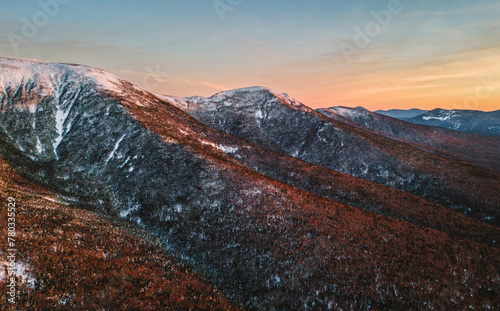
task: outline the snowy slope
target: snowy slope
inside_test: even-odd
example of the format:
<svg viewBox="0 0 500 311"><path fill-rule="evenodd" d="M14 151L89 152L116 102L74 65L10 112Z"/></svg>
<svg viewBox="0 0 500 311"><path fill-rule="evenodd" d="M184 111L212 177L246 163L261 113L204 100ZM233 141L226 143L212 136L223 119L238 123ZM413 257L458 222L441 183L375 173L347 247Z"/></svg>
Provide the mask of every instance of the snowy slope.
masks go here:
<svg viewBox="0 0 500 311"><path fill-rule="evenodd" d="M460 131L475 134L494 136L500 136L500 110L489 112L466 110L452 110L436 109L412 118L406 119L404 120L416 124L436 126Z"/></svg>

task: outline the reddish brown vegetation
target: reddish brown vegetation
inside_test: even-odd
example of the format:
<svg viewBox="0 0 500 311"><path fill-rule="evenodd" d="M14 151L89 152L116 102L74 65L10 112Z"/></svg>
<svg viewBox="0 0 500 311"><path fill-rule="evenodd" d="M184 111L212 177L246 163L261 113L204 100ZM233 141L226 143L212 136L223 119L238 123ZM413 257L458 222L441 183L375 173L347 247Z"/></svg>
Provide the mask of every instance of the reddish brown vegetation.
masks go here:
<svg viewBox="0 0 500 311"><path fill-rule="evenodd" d="M271 307L299 310L313 308L367 309L369 305L375 309L409 310L414 309L462 309L471 305L478 309L493 307L498 304L500 255L499 249L447 234L378 215L340 204L277 182L249 170L222 153L201 144L196 134L184 138L179 135L174 122L184 118L196 128L204 128L172 107L161 108L162 103L152 103L147 109L125 103L126 108L147 128L161 135L164 140L174 139L196 150L208 160L217 163L233 187L222 200L222 206L237 206L238 192L244 189L264 189L257 205L248 205L245 210L231 211L227 208L212 215L213 211L205 210L207 222L212 220L207 243L188 238L191 232L198 232L203 224L189 223L176 224L182 238L192 242L189 253L197 261L212 267L216 265L216 258L226 265L229 271L219 282L228 290L237 286L244 286L239 298L243 301L254 298L254 306L265 309ZM450 213L437 205L440 210L434 215L442 216ZM418 156L418 150L405 151L409 157ZM382 195L377 199L387 203L390 199ZM187 224L191 227L189 232L181 232ZM460 231L451 224L444 224L449 228ZM480 235L480 227L471 230ZM413 214L425 213L425 208ZM410 207L413 196L408 196ZM420 217L431 223L436 221ZM468 222L463 220L461 228ZM267 287L261 284L267 281Z"/></svg>
<svg viewBox="0 0 500 311"><path fill-rule="evenodd" d="M17 204L17 259L30 267L30 275L36 279L35 287L31 288L24 285L18 288L21 292L17 299L16 309L25 310L155 310L173 309L178 310L235 310L239 309L229 303L204 279L161 250L159 246L126 232L117 224L88 211L53 202L55 198L52 194L26 182L11 170L4 161L0 159L0 223L2 228L6 228L7 216L7 197L15 197ZM4 310L15 309L7 302L5 282L2 282L2 290L0 294L0 309ZM0 241L3 249L7 245L5 230Z"/></svg>
<svg viewBox="0 0 500 311"><path fill-rule="evenodd" d="M160 246L144 242L146 234L127 223L52 201L54 195L11 177L15 174L2 162L1 201L12 195L18 202L19 213L17 218L19 259L28 265L36 282L33 289L24 288L17 304L26 309L234 309L201 277L180 264L174 257L190 262L234 301L250 309L304 310L309 309L384 309L399 310L422 309L487 309L499 306L500 252L485 235L498 233L490 227L482 234L480 224L457 216L438 205L429 205L413 196L404 196L404 209L412 206L414 198L419 205L414 212L403 212L389 197L398 193L352 181L355 185L338 186L343 190L358 192L360 197L373 195L391 217L409 217L416 223L431 227L439 227L439 218L450 216L442 232L376 214L307 192L262 175L228 155L216 144L230 140L225 134L211 129L153 96L135 91L116 99L160 142L147 149L141 144L140 152L156 152L153 147L179 161L161 170L144 167L152 175L129 175L109 174L111 182L102 184L104 189L129 181L124 190L113 192L115 196L128 197L130 189L136 187L135 199L141 206L136 215L147 230L160 234L162 245L172 250L172 256L158 250ZM443 176L459 181L467 176L461 163L432 156L422 159L425 153L415 148L394 147L389 139L373 138L367 133L356 133L387 154L394 152L401 153L408 166L424 166L434 161L438 165L426 170L436 176L440 165L462 168L459 173L447 172ZM179 187L186 187L172 171L176 163L191 160L198 165L184 166L189 173L185 179L200 182L188 188L194 195L188 198L169 188L167 182ZM318 177L323 171L316 172L311 184L332 181L344 183L342 176L324 180ZM152 166L164 165L165 159L152 157L144 161ZM88 156L85 139L76 149L82 158ZM316 168L300 165L302 178L306 178ZM74 182L65 193L76 196L78 183ZM71 175L75 173L73 162L63 162ZM476 173L484 184L485 170L479 169ZM93 104L110 98L92 97ZM90 183L87 187L98 192L103 190ZM430 216L421 216L434 208L438 211ZM469 234L485 244L467 240ZM80 130L83 138L89 138L88 131ZM11 164L24 157L10 157ZM23 165L32 166L34 161L27 160ZM139 189L151 177L154 181ZM171 196L177 196L180 200L167 200ZM175 202L183 203L177 210ZM111 202L106 208L113 212ZM46 184L57 189L49 180Z"/></svg>

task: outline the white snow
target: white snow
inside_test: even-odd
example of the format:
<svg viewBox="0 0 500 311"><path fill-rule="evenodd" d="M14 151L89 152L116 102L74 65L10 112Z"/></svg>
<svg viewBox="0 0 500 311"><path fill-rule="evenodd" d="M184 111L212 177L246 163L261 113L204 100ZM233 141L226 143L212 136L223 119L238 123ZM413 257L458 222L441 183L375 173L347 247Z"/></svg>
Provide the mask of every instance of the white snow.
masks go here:
<svg viewBox="0 0 500 311"><path fill-rule="evenodd" d="M115 75L103 70L87 67L83 67L87 69L89 74L93 77L95 82L105 90L108 91L113 91L118 93L122 93L124 89L122 79L121 79Z"/></svg>
<svg viewBox="0 0 500 311"><path fill-rule="evenodd" d="M60 144L62 141L64 136L69 130L72 124L68 124L65 129L65 123L71 110L72 104L70 106L65 109L60 106L61 105L56 105L55 121L55 125L56 131L58 136L56 137L54 142L53 145L54 155L55 153L57 160L58 158L57 149Z"/></svg>
<svg viewBox="0 0 500 311"><path fill-rule="evenodd" d="M448 111L441 111L437 112L437 115L423 116L422 118L427 121L430 120L437 120L444 121L448 120L452 118L456 115L456 112L452 110Z"/></svg>
<svg viewBox="0 0 500 311"><path fill-rule="evenodd" d="M204 145L208 145L213 147L219 149L217 145L215 143L204 140L201 140L201 143Z"/></svg>
<svg viewBox="0 0 500 311"><path fill-rule="evenodd" d="M327 124L323 124L325 125L322 125L320 129L317 131L316 135L318 138L319 139L323 142L328 143L328 142L327 138L322 136L321 133L324 132L328 125Z"/></svg>
<svg viewBox="0 0 500 311"><path fill-rule="evenodd" d="M119 167L119 168L123 168L130 160L131 159L130 156L127 156L123 162Z"/></svg>
<svg viewBox="0 0 500 311"><path fill-rule="evenodd" d="M280 93L268 88L257 86L249 87L231 90L224 91L217 93L211 97L206 100L211 101L218 103L223 102L225 106L231 106L252 105L260 99L267 93L273 94L283 104L293 109L308 112L312 112L313 110L297 101L285 93ZM243 94L246 96L244 101L231 101L227 99L234 97L237 97ZM206 105L203 107L206 109Z"/></svg>
<svg viewBox="0 0 500 311"><path fill-rule="evenodd" d="M30 83L36 82L37 88L35 93L37 97L44 97L52 95L58 95L56 90L63 86L73 84L73 79L78 77L78 84L92 84L105 91L110 91L119 93L123 93L127 88L124 87L124 81L115 75L103 70L86 66L52 63L43 63L26 60L19 60L0 57L0 70L2 73L0 76L0 93L8 98L7 88L27 86ZM35 107L29 107L32 112L36 109L36 104Z"/></svg>
<svg viewBox="0 0 500 311"><path fill-rule="evenodd" d="M140 206L141 205L138 204L134 205L128 209L121 211L120 214L121 217L124 218L128 216L133 212L139 210Z"/></svg>
<svg viewBox="0 0 500 311"><path fill-rule="evenodd" d="M274 91L268 88L257 86L252 86L254 87L249 87L236 89L219 92L212 96L214 100L215 99L224 99L227 97L234 97L234 96L244 92L257 92L268 91L274 93L276 93Z"/></svg>
<svg viewBox="0 0 500 311"><path fill-rule="evenodd" d="M37 137L37 141L36 146L37 151L40 155L44 150L44 149L39 138L40 137Z"/></svg>
<svg viewBox="0 0 500 311"><path fill-rule="evenodd" d="M218 145L218 148L224 152L226 153L233 154L231 153L236 153L238 151L238 147L231 147L222 145Z"/></svg>
<svg viewBox="0 0 500 311"><path fill-rule="evenodd" d="M183 110L187 110L189 105L188 101L184 98L180 97L165 95L157 94L153 94L155 95L161 99L166 101L172 104L177 107L181 108Z"/></svg>
<svg viewBox="0 0 500 311"><path fill-rule="evenodd" d="M30 273L31 269L27 263L20 261L16 262L14 275L15 274L21 283L29 287L34 288L36 280ZM8 279L9 275L6 274L7 269L9 266L10 262L6 261L0 261L0 281L4 282Z"/></svg>
<svg viewBox="0 0 500 311"><path fill-rule="evenodd" d="M31 105L27 108L29 109L30 113L35 114L37 110L37 106L35 105Z"/></svg>
<svg viewBox="0 0 500 311"><path fill-rule="evenodd" d="M263 114L261 109L257 109L256 112L256 118L262 119L263 118Z"/></svg>
<svg viewBox="0 0 500 311"><path fill-rule="evenodd" d="M423 119L426 120L434 120L432 119L443 121L448 120L450 119L450 115L446 115L448 116L440 117L424 116Z"/></svg>
<svg viewBox="0 0 500 311"><path fill-rule="evenodd" d="M127 134L123 134L117 141L113 149L108 156L105 161L104 165L106 165L114 156L119 147L120 144L126 135Z"/></svg>
<svg viewBox="0 0 500 311"><path fill-rule="evenodd" d="M227 154L230 154L235 153L238 151L238 147L233 147L222 145L218 145L212 142L204 140L200 140L202 144L210 146Z"/></svg>
<svg viewBox="0 0 500 311"><path fill-rule="evenodd" d="M365 116L367 111L363 111L358 109L346 107L338 106L335 107L332 107L327 109L327 111L332 112L349 119L352 119L356 117Z"/></svg>

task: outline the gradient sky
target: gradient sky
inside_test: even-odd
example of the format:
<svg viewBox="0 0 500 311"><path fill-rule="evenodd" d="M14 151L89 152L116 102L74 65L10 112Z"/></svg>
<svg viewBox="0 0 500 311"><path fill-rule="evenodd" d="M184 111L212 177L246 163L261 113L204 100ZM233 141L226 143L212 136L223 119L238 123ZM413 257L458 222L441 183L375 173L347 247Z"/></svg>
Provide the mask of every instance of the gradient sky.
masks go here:
<svg viewBox="0 0 500 311"><path fill-rule="evenodd" d="M414 108L476 109L488 111L500 109L500 0L444 0L440 1L416 0L319 0L315 1L293 0L173 0L113 1L99 0L0 0L0 55L9 57L84 64L105 69L150 91L177 96L211 95L221 90L258 85L287 93L312 108L336 106L362 106L369 109ZM371 34L368 43L354 40L357 29ZM387 10L385 24L381 25L371 13ZM59 1L57 10L51 6L48 14L44 13L41 3L49 3ZM213 3L225 4L227 10L218 12ZM25 24L35 21L36 34ZM399 3L391 14L387 6Z"/></svg>

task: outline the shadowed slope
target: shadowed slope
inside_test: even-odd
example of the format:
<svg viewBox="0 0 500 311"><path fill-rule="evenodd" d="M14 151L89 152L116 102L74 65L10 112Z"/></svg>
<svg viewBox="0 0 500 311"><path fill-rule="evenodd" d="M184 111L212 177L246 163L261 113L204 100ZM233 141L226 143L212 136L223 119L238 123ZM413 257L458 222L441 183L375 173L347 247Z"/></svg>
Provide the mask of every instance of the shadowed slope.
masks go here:
<svg viewBox="0 0 500 311"><path fill-rule="evenodd" d="M14 305L9 304L5 289L0 294L0 305L2 310L57 310L80 309L92 310L104 308L109 309L131 309L154 310L162 309L191 310L240 310L228 302L201 276L192 272L192 268L184 266L176 259L162 251L158 244L144 241L145 233L123 222L114 221L66 203L61 203L61 198L46 190L26 181L17 174L4 160L0 158L0 199L2 203L0 222L3 228L7 228L7 206L8 198L15 198L16 210L16 262L18 266L18 286L19 294ZM2 283L6 289L6 271L2 261ZM2 235L2 245L7 245L6 235ZM134 231L136 235L129 234L124 228Z"/></svg>
<svg viewBox="0 0 500 311"><path fill-rule="evenodd" d="M500 137L490 137L470 134L462 132L436 127L414 124L365 110L345 107L333 107L325 109L316 110L329 117L342 122L346 122L386 137L408 143L415 143L411 145L422 150L447 157L452 157L462 159L489 169L499 171L500 169Z"/></svg>

